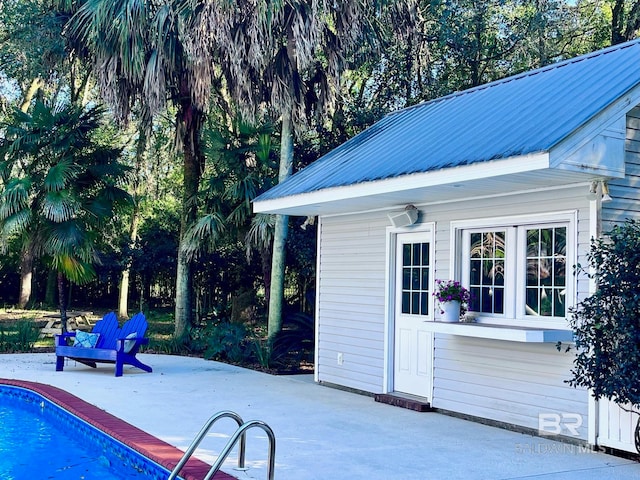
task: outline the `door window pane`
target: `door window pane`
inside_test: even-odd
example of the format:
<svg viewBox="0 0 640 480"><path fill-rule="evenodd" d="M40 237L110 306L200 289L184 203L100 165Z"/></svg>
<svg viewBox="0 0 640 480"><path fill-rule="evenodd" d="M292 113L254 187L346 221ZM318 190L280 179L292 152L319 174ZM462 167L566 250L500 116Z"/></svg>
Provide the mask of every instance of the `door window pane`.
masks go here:
<svg viewBox="0 0 640 480"><path fill-rule="evenodd" d="M429 243L407 243L402 246L402 267L401 310L403 314L420 315L426 316L429 315L429 298L431 297L430 286L430 267Z"/></svg>

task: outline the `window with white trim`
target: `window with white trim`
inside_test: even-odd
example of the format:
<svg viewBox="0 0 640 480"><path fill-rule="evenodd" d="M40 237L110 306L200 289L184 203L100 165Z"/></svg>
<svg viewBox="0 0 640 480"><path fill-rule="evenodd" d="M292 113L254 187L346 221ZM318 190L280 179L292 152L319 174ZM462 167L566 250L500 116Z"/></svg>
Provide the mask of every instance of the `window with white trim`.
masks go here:
<svg viewBox="0 0 640 480"><path fill-rule="evenodd" d="M571 297L571 283L567 278L567 267L574 264L570 239L573 234L573 221L568 214L562 220L519 224L514 221L508 225L482 226L476 221L473 225L458 227L459 239L457 260L462 283L469 288L472 296L469 306L469 312L476 317L522 320L535 320L543 317L549 320L564 319L568 312L568 302Z"/></svg>

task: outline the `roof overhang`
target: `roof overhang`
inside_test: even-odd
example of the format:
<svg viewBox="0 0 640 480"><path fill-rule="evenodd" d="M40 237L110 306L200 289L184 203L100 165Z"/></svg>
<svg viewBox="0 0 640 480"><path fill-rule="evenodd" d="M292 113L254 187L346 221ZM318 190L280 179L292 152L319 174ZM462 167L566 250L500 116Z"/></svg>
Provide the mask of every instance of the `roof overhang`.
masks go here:
<svg viewBox="0 0 640 480"><path fill-rule="evenodd" d="M255 213L272 213L296 216L311 216L339 214L400 207L410 203L418 204L447 202L479 197L501 195L522 191L551 188L589 181L598 173L591 170L586 171L549 168L550 157L548 151L538 153L421 173L341 187L330 188L302 194L254 202L253 207Z"/></svg>

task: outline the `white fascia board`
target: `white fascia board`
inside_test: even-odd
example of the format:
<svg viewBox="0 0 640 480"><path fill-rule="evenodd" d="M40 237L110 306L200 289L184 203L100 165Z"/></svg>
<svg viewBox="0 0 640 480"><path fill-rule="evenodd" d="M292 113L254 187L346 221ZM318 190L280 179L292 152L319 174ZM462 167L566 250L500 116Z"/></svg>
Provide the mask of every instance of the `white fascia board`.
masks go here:
<svg viewBox="0 0 640 480"><path fill-rule="evenodd" d="M307 193L260 201L253 203L253 213L278 213L293 207L303 207L338 201L428 187L459 183L505 175L521 173L549 168L549 152L539 152L531 154L443 169L435 171L405 175L388 179L366 182L345 186L329 188Z"/></svg>

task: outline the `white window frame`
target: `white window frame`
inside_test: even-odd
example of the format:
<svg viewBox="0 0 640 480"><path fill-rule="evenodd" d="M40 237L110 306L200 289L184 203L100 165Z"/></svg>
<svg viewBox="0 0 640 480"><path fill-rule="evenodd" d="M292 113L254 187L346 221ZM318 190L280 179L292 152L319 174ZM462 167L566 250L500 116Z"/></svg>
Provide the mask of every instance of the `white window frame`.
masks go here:
<svg viewBox="0 0 640 480"><path fill-rule="evenodd" d="M469 288L469 267L470 233L504 230L506 233L504 310L504 314L472 313L476 321L480 323L537 328L567 328L567 319L569 315L569 308L575 305L576 279L572 269L577 262L577 210L544 214L536 214L455 221L451 223L452 252L451 261L451 270L455 276L465 287ZM566 310L565 317L550 317L526 315L524 310L526 295L526 229L547 227L567 226L566 262Z"/></svg>

